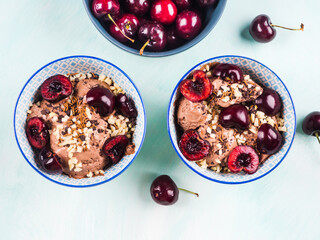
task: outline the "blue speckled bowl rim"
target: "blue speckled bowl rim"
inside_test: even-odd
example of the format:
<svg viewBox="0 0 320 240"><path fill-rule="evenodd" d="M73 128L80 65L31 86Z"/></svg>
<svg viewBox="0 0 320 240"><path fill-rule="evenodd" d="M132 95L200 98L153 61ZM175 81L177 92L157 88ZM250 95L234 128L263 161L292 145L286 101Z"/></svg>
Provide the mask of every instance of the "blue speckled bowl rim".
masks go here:
<svg viewBox="0 0 320 240"><path fill-rule="evenodd" d="M185 164L187 166L193 171L205 178L212 181L225 184L240 184L252 182L257 180L267 175L272 172L275 168L277 168L279 165L284 159L288 153L293 143L296 131L296 113L293 101L289 91L288 90L286 86L277 74L268 67L265 65L256 60L247 57L235 55L223 55L221 56L214 57L203 61L192 67L179 81L175 87L172 94L170 99L169 104L167 115L167 128L169 135L170 140L173 146L173 147L180 158ZM236 182L232 182L222 181L212 178L206 176L199 172L198 171L187 164L186 161L176 148L173 141L170 130L170 123L169 119L170 115L170 107L173 99L175 95L177 89L181 81L186 78L189 73L196 68L201 65L205 63L213 60L223 58L227 58L225 57L237 58L241 58L253 61L254 62L261 65L267 69L278 78L286 90L288 94L293 108L294 118L294 129L292 139L290 144L287 150L281 160L271 169L267 172L262 175L252 179L246 181Z"/></svg>
<svg viewBox="0 0 320 240"><path fill-rule="evenodd" d="M13 121L15 138L20 151L23 156L30 166L38 173L45 178L51 181L60 185L71 187L80 188L92 187L95 186L108 182L117 177L121 174L131 165L138 155L144 142L146 131L147 124L147 120L145 108L144 103L140 94L137 87L136 86L129 76L121 69L117 66L103 59L91 56L83 55L76 55L72 56L69 56L57 59L45 65L35 72L28 80L23 87L19 95L15 106L14 113L14 117ZM110 178L100 182L94 184L86 185L75 185L62 183L54 180L50 178L45 175L39 170L29 162L28 158L27 158L22 150L19 142L17 137L16 128L15 121L16 123L16 112L19 101L22 94L25 88L35 75L48 66L55 63L66 59L70 59L71 58L88 58L98 60L106 63L117 69L119 71L129 80L136 90L141 101L144 114L144 124L145 122L144 129L142 139L139 148L136 152L135 155L128 165L121 171L115 175Z"/></svg>
<svg viewBox="0 0 320 240"><path fill-rule="evenodd" d="M200 42L209 34L219 21L222 16L226 6L227 2L227 0L219 0L221 1L217 4L221 4L221 11L219 15L217 17L216 21L211 24L205 32L205 28L201 31L199 35L190 41L183 45L177 48L171 50L159 52L151 52L145 51L143 55L141 56L148 57L164 57L180 53L194 46ZM112 37L107 31L104 31L100 28L103 28L95 17L92 15L91 8L87 5L86 0L83 0L83 3L86 10L87 14L97 30L107 39L113 44L121 49L136 55L139 55L139 50L133 48L125 45L126 44L121 43Z"/></svg>

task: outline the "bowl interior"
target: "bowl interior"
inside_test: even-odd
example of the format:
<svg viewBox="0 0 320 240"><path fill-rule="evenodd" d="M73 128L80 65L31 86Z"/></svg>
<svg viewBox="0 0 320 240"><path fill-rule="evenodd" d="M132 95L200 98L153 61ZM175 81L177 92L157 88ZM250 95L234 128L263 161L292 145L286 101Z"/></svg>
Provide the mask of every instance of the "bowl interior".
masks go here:
<svg viewBox="0 0 320 240"><path fill-rule="evenodd" d="M128 76L120 69L112 64L101 59L85 56L74 56L56 60L48 64L35 73L28 81L22 90L18 99L14 115L14 128L17 142L21 151L25 158L35 170L48 179L60 184L79 187L90 186L102 183L108 181L117 176L127 168L135 158L139 151L144 139L146 122L143 102L137 89ZM114 82L121 86L124 90L134 101L138 111L137 124L133 139L133 141L136 147L136 153L132 155L126 156L118 163L107 169L104 176L100 176L91 178L78 179L74 179L62 174L49 174L41 169L35 160L35 156L27 139L25 132L26 113L29 108L29 104L33 102L35 93L45 79L56 74L76 73L85 73L92 72L98 74L103 74L112 78Z"/></svg>
<svg viewBox="0 0 320 240"><path fill-rule="evenodd" d="M189 72L185 74L176 87L170 100L168 115L168 128L170 137L173 145L180 158L182 159L184 163L194 171L204 177L210 180L223 183L243 183L252 181L262 177L269 173L279 165L286 155L290 148L295 134L296 120L294 106L290 95L286 87L276 74L264 65L254 60L248 58L237 56L222 56L207 60L193 67ZM240 67L245 74L249 74L253 80L261 84L266 87L271 88L278 92L283 102L284 110L284 119L287 130L284 134L284 144L280 151L273 155L261 166L259 168L257 172L251 175L243 173L243 172L235 174L227 174L217 173L211 170L200 168L195 162L189 161L183 156L179 149L178 144L177 134L174 122L174 110L175 106L174 103L177 97L177 88L181 80L182 80L192 71L199 68L202 65L212 62L217 62L234 64Z"/></svg>
<svg viewBox="0 0 320 240"><path fill-rule="evenodd" d="M150 52L146 50L143 55L144 56L156 57L167 56L181 52L188 49L196 44L202 40L206 36L207 36L217 23L221 16L225 7L227 0L219 0L215 8L210 8L206 11L205 18L203 22L203 28L201 32L195 38L181 46L177 48L171 50L167 50L160 52ZM84 5L88 15L95 26L99 30L101 34L111 42L117 46L131 53L139 55L139 50L142 46L138 44L127 45L122 43L118 41L109 34L99 20L96 19L92 13L91 8L92 0L83 0Z"/></svg>

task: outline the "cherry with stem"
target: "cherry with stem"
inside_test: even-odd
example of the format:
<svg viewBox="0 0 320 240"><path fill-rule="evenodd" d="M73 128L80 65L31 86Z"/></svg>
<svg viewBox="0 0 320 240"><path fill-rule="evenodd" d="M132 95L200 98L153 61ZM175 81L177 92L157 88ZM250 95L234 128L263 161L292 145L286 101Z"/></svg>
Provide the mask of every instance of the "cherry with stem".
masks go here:
<svg viewBox="0 0 320 240"><path fill-rule="evenodd" d="M125 34L114 20L110 14L108 14L108 17L111 21L119 30L123 36L133 43L135 42L135 40L130 38L131 37L126 36L126 34Z"/></svg>

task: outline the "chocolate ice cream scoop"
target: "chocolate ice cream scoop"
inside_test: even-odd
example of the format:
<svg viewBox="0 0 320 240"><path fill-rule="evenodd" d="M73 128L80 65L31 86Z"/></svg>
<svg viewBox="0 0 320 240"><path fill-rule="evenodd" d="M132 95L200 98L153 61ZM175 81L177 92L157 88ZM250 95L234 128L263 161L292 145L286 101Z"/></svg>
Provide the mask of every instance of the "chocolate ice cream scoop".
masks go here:
<svg viewBox="0 0 320 240"><path fill-rule="evenodd" d="M238 145L235 136L235 131L232 129L226 129L219 125L214 125L209 127L208 125L205 125L200 127L198 131L202 139L206 140L210 143L211 147L211 149L209 155L205 158L208 166L210 167L212 166L216 166L220 164L224 165L223 160L229 155L230 151Z"/></svg>
<svg viewBox="0 0 320 240"><path fill-rule="evenodd" d="M178 111L177 114L177 118L178 124L182 127L184 131L186 131L190 129L195 129L204 124L205 124L207 117L207 113L206 108L204 104L200 102L195 103L190 101L183 97L179 103Z"/></svg>
<svg viewBox="0 0 320 240"><path fill-rule="evenodd" d="M213 101L218 105L224 108L228 107L231 105L254 100L260 96L263 92L263 88L259 85L249 78L249 76L245 76L244 82L236 83L231 83L218 78L212 81L213 87L213 91L215 95Z"/></svg>

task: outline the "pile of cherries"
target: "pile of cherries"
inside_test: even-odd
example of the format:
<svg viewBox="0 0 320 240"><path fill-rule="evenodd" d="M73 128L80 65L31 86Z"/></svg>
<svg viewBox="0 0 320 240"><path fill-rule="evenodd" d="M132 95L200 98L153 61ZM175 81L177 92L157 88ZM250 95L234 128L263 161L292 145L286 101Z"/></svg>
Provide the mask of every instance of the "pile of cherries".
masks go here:
<svg viewBox="0 0 320 240"><path fill-rule="evenodd" d="M193 73L193 78L182 81L180 85L180 90L182 95L189 100L193 102L201 102L211 96L212 92L212 86L211 82L203 71L198 70ZM237 146L230 154L228 160L228 166L231 171L236 173L242 170L250 174L257 171L259 164L259 156L253 147L247 146ZM210 152L210 144L206 141L200 138L197 130L187 130L182 136L179 142L179 147L183 155L190 161L197 161L206 157ZM219 124L225 128L234 128L240 131L248 130L250 122L249 117L249 113L246 107L241 104L235 104L221 110L219 117ZM281 148L283 140L281 134L269 124L265 123L260 126L257 136L257 150L263 154L273 154ZM269 116L275 116L280 110L282 106L282 102L277 92L269 88L265 88L262 95L257 98L254 102L258 109ZM243 73L241 69L235 65L222 63L216 66L212 71L212 75L233 83L243 81Z"/></svg>
<svg viewBox="0 0 320 240"><path fill-rule="evenodd" d="M38 161L45 170L49 172L62 172L61 162L59 157L51 151L49 141L50 137L48 124L41 117L33 117L28 120L26 126L26 134L30 144L38 155ZM138 114L135 106L133 100L124 94L119 94L115 97L109 89L101 87L95 87L88 91L86 96L88 105L93 106L102 117L106 116L111 113L116 109L121 114L129 118L136 118ZM68 78L62 75L55 75L45 80L40 89L41 97L45 100L51 103L55 103L70 96L72 94L73 88L72 84ZM115 164L123 157L126 147L130 140L124 135L117 136L107 139L102 149L106 156Z"/></svg>
<svg viewBox="0 0 320 240"><path fill-rule="evenodd" d="M135 42L138 37L139 43L134 46L140 50L141 56L145 48L149 51L158 52L167 49L173 49L192 39L198 35L202 28L204 16L204 9L211 7L215 7L219 0L139 0L93 0L92 5L92 11L95 17L100 20L105 27L114 38L120 42L125 43Z"/></svg>

